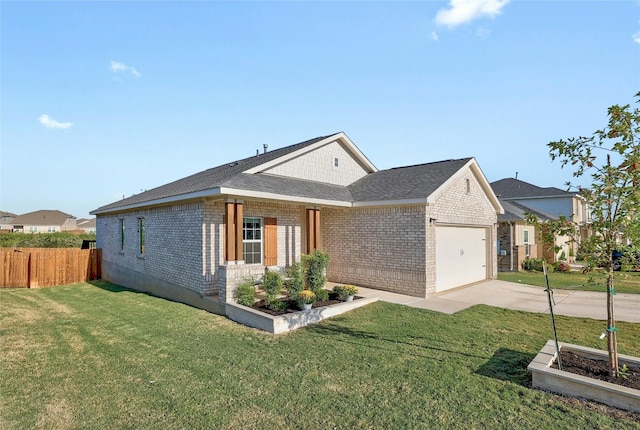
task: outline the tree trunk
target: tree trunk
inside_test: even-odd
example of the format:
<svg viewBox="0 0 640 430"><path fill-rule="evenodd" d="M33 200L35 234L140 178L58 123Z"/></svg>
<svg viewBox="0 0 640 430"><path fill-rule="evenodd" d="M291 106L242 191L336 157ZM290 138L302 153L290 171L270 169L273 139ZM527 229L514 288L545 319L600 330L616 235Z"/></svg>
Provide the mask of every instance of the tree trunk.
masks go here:
<svg viewBox="0 0 640 430"><path fill-rule="evenodd" d="M608 332L607 330L608 338L608 350L610 369L611 376L619 377L618 357L617 348L617 339L614 314L614 276L613 269L610 264L607 282L607 316Z"/></svg>

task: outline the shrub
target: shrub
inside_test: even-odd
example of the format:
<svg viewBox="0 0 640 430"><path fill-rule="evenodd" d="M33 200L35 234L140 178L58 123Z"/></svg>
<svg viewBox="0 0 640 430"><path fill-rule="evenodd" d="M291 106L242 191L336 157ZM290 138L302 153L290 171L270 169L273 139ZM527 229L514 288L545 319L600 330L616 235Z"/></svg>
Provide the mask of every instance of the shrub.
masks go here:
<svg viewBox="0 0 640 430"><path fill-rule="evenodd" d="M555 262L553 266L554 270L554 271L561 272L568 272L570 269L570 267L566 262L562 261L557 261L559 262Z"/></svg>
<svg viewBox="0 0 640 430"><path fill-rule="evenodd" d="M296 299L298 295L304 288L304 277L303 268L301 263L295 263L289 268L287 272L287 276L289 279L286 284L286 287L289 295L292 299Z"/></svg>
<svg viewBox="0 0 640 430"><path fill-rule="evenodd" d="M283 285L283 280L280 274L276 272L272 271L267 271L263 277L262 283L262 287L265 292L268 296L275 296L281 292Z"/></svg>
<svg viewBox="0 0 640 430"><path fill-rule="evenodd" d="M239 304L250 307L254 305L255 299L255 295L256 293L253 279L249 278L244 278L237 287L236 292L236 299Z"/></svg>
<svg viewBox="0 0 640 430"><path fill-rule="evenodd" d="M327 301L329 298L329 291L325 289L321 288L313 292L317 295L316 296L318 301Z"/></svg>
<svg viewBox="0 0 640 430"><path fill-rule="evenodd" d="M338 285L333 288L333 292L338 295L338 297L342 300L346 299L349 296L354 296L356 295L358 291L357 287L356 287L352 285Z"/></svg>
<svg viewBox="0 0 640 430"><path fill-rule="evenodd" d="M273 311L278 312L284 311L288 305L287 302L281 300L274 295L268 295L266 299L267 305L268 308Z"/></svg>
<svg viewBox="0 0 640 430"><path fill-rule="evenodd" d="M319 249L315 249L311 254L301 256L305 270L305 278L306 286L317 294L323 287L326 281L326 270L330 258L328 253Z"/></svg>
<svg viewBox="0 0 640 430"><path fill-rule="evenodd" d="M528 258L523 261L522 265L524 270L533 271L543 271L543 266L544 260L541 258L536 258L532 259Z"/></svg>

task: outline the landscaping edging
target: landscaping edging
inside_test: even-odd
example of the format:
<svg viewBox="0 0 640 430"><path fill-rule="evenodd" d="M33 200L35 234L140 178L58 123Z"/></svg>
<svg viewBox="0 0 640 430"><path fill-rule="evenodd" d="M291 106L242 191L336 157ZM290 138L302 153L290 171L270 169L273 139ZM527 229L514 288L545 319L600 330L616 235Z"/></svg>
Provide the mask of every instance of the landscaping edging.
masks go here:
<svg viewBox="0 0 640 430"><path fill-rule="evenodd" d="M549 340L532 361L527 368L532 373L532 386L546 391L593 400L618 408L640 413L640 390L634 389L552 368L551 366L555 361L557 357L554 340ZM560 350L570 351L588 358L600 360L608 360L608 352L604 351L567 343L559 342ZM619 354L619 362L620 366L625 364L630 367L640 368L640 358Z"/></svg>
<svg viewBox="0 0 640 430"><path fill-rule="evenodd" d="M285 333L308 325L317 323L325 319L341 314L377 301L377 297L357 299L351 302L345 302L319 308L313 308L309 310L296 312L275 316L266 314L251 308L235 303L226 303L226 316L233 321L274 334Z"/></svg>

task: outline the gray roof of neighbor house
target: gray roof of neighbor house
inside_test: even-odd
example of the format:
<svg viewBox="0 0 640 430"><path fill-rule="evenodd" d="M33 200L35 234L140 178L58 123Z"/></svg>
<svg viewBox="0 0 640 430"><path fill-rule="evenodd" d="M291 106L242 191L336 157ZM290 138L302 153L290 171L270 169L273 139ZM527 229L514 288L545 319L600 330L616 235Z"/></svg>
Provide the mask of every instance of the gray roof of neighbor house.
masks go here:
<svg viewBox="0 0 640 430"><path fill-rule="evenodd" d="M70 218L76 219L75 217L57 210L40 210L17 216L11 223L15 225L32 225L49 226L62 225Z"/></svg>
<svg viewBox="0 0 640 430"><path fill-rule="evenodd" d="M13 213L2 211L0 211L0 219L13 218L17 217L17 215Z"/></svg>
<svg viewBox="0 0 640 430"><path fill-rule="evenodd" d="M535 197L547 197L572 196L576 194L553 187L548 187L544 188L516 179L510 178L506 178L491 183L491 186L498 198L502 200L509 199L528 198Z"/></svg>
<svg viewBox="0 0 640 430"><path fill-rule="evenodd" d="M229 163L210 169L101 207L91 213L97 213L129 208L170 200L179 200L181 196L192 196L200 192L216 194L215 189L221 188L279 195L347 203L392 200L425 199L472 158L445 161L371 172L348 186L343 186L264 173L244 173L251 169L338 134L333 134L316 138L300 143Z"/></svg>
<svg viewBox="0 0 640 430"><path fill-rule="evenodd" d="M499 200L504 210L504 214L498 214L498 221L524 221L527 213L531 213L537 216L539 220L545 221L558 218L546 213L514 201L509 201Z"/></svg>

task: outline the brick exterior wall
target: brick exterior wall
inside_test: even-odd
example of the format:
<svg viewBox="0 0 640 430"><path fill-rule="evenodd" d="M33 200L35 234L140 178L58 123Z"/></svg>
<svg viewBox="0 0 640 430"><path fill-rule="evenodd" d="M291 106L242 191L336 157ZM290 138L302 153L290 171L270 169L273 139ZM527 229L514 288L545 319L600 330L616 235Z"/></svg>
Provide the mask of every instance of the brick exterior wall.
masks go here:
<svg viewBox="0 0 640 430"><path fill-rule="evenodd" d="M204 291L204 282L202 274L202 238L203 204L199 202L97 216L97 247L102 248L104 261L153 278L160 279L177 286L200 293ZM138 223L138 218L145 218L145 253L140 255ZM120 219L125 221L125 248L121 252ZM136 285L124 285L134 289Z"/></svg>
<svg viewBox="0 0 640 430"><path fill-rule="evenodd" d="M97 216L97 246L103 249L103 261L131 271L148 278L162 280L172 285L194 291L202 295L221 294L221 300L230 299L234 288L242 277L249 276L259 280L265 269L263 265L245 265L236 261L223 269L224 276L220 276L220 268L228 263L224 259L224 200L220 199L184 204L180 204L150 209ZM243 201L244 217L273 217L277 219L277 265L282 269L300 260L302 237L302 215L305 211L303 206L267 202ZM138 218L144 218L146 234L144 256L139 253ZM120 219L125 221L125 250L120 252ZM134 281L126 287L137 288Z"/></svg>
<svg viewBox="0 0 640 430"><path fill-rule="evenodd" d="M331 257L327 273L328 279L334 282L352 284L421 297L425 295L425 206L414 205L408 206L345 209L327 208L322 210L322 226L324 247Z"/></svg>
<svg viewBox="0 0 640 430"><path fill-rule="evenodd" d="M354 182L367 174L363 167L337 142L332 142L294 159L288 161L265 171L267 173L284 176L345 186ZM338 158L338 168L334 164L334 158Z"/></svg>

